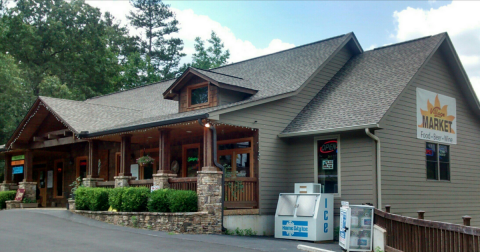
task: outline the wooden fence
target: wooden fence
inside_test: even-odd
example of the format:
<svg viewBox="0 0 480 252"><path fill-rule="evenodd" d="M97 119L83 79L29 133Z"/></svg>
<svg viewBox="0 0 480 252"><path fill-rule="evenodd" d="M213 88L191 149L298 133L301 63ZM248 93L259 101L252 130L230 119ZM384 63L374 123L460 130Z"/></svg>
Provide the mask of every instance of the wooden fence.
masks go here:
<svg viewBox="0 0 480 252"><path fill-rule="evenodd" d="M186 190L197 191L197 178L195 177L187 177L185 178L169 178L168 180L171 189L182 190Z"/></svg>
<svg viewBox="0 0 480 252"><path fill-rule="evenodd" d="M149 189L153 186L153 179L147 179L145 180L130 180L129 182L129 186L132 187L145 187Z"/></svg>
<svg viewBox="0 0 480 252"><path fill-rule="evenodd" d="M448 223L425 220L424 217L425 211L418 211L418 218L414 218L402 216L390 213L390 206L386 206L386 212L375 209L375 224L385 229L387 234L385 243L386 247L386 252L418 252L431 252L480 252L480 228L470 227L470 221L471 217L467 216L462 217L464 225L460 225Z"/></svg>
<svg viewBox="0 0 480 252"><path fill-rule="evenodd" d="M106 181L102 182L97 182L96 186L98 187L109 188L114 188L115 186L115 181Z"/></svg>

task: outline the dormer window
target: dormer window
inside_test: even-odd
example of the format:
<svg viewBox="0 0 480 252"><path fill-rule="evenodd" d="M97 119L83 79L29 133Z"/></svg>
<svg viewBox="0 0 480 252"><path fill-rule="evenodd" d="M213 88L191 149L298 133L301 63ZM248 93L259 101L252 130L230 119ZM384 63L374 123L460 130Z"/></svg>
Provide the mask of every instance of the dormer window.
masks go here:
<svg viewBox="0 0 480 252"><path fill-rule="evenodd" d="M189 107L192 107L207 104L209 101L209 89L208 84L199 84L201 85L197 85L188 87L188 95Z"/></svg>

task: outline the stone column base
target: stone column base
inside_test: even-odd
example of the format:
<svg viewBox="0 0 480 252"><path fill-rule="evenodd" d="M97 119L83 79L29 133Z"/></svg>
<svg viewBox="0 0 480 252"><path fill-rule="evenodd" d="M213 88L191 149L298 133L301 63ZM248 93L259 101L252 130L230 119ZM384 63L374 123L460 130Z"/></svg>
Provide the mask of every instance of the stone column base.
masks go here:
<svg viewBox="0 0 480 252"><path fill-rule="evenodd" d="M71 199L68 199L69 211L74 212L76 210L75 207L75 200Z"/></svg>
<svg viewBox="0 0 480 252"><path fill-rule="evenodd" d="M137 177L127 176L116 176L114 177L115 181L115 188L120 187L129 187L129 180L132 180L136 178Z"/></svg>
<svg viewBox="0 0 480 252"><path fill-rule="evenodd" d="M0 191L10 191L10 186L15 186L18 184L14 183L4 183L0 184Z"/></svg>
<svg viewBox="0 0 480 252"><path fill-rule="evenodd" d="M19 182L19 189L25 189L25 193L24 198L27 198L33 201L34 202L36 202L36 193L37 187L36 189L37 182Z"/></svg>
<svg viewBox="0 0 480 252"><path fill-rule="evenodd" d="M169 178L173 178L177 177L177 174L169 173L156 173L158 174L153 174L153 182L154 186L159 186L159 189L169 189L170 187L170 185L168 181Z"/></svg>
<svg viewBox="0 0 480 252"><path fill-rule="evenodd" d="M12 200L10 201L5 201L6 205L6 209L8 210L12 209L21 208L20 203L21 205L21 201L18 201Z"/></svg>
<svg viewBox="0 0 480 252"><path fill-rule="evenodd" d="M209 215L211 215L211 222L208 228L212 233L216 233L218 234L222 233L222 198L222 192L223 188L222 181L222 176L223 172L219 171L205 171L202 167L202 171L197 172L197 184L198 206L198 211L208 212Z"/></svg>
<svg viewBox="0 0 480 252"><path fill-rule="evenodd" d="M94 187L96 187L96 183L99 181L103 181L103 179L101 178L83 178L83 186L88 187L96 188Z"/></svg>

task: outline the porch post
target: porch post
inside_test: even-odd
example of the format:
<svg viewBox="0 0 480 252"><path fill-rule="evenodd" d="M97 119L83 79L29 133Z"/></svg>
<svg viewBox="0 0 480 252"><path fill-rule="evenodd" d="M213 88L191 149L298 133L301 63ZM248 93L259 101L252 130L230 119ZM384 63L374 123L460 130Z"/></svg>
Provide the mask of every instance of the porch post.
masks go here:
<svg viewBox="0 0 480 252"><path fill-rule="evenodd" d="M19 183L19 189L25 189L24 199L25 198L27 198L35 202L36 200L36 190L37 190L36 186L37 182L33 182L33 153L30 149L25 152L24 174L24 181Z"/></svg>
<svg viewBox="0 0 480 252"><path fill-rule="evenodd" d="M120 169L119 176L114 177L115 181L115 187L128 187L129 185L129 180L132 179L130 167L131 163L131 135L123 135L121 136L120 165Z"/></svg>
<svg viewBox="0 0 480 252"><path fill-rule="evenodd" d="M198 206L198 211L203 212L207 212L212 216L211 225L208 225L208 232L218 234L222 233L222 189L222 171L217 171L216 167L212 166L213 162L213 154L212 133L210 129L204 126L204 145L203 165L202 170L197 172L197 184Z"/></svg>
<svg viewBox="0 0 480 252"><path fill-rule="evenodd" d="M153 174L154 186L159 186L160 189L170 188L170 185L168 181L169 178L172 178L178 175L171 172L170 165L170 129L159 129L159 168L157 174Z"/></svg>
<svg viewBox="0 0 480 252"><path fill-rule="evenodd" d="M99 180L103 180L98 178L98 141L96 140L89 140L88 158L87 177L83 179L83 185L87 187L96 187L96 182Z"/></svg>
<svg viewBox="0 0 480 252"><path fill-rule="evenodd" d="M15 185L15 183L12 183L12 172L11 159L12 155L7 153L6 155L5 153L5 165L4 176L4 180L2 184L0 184L0 191L8 191L10 190L10 186Z"/></svg>

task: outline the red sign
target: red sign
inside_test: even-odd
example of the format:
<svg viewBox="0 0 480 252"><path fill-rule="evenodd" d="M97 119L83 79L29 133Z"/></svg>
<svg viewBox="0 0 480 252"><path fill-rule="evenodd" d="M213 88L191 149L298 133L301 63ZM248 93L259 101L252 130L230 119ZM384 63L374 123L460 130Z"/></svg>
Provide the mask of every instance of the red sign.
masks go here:
<svg viewBox="0 0 480 252"><path fill-rule="evenodd" d="M17 189L17 192L15 197L15 201L22 201L25 193L25 189Z"/></svg>
<svg viewBox="0 0 480 252"><path fill-rule="evenodd" d="M324 154L336 151L337 147L337 140L326 141L320 148L319 151Z"/></svg>

